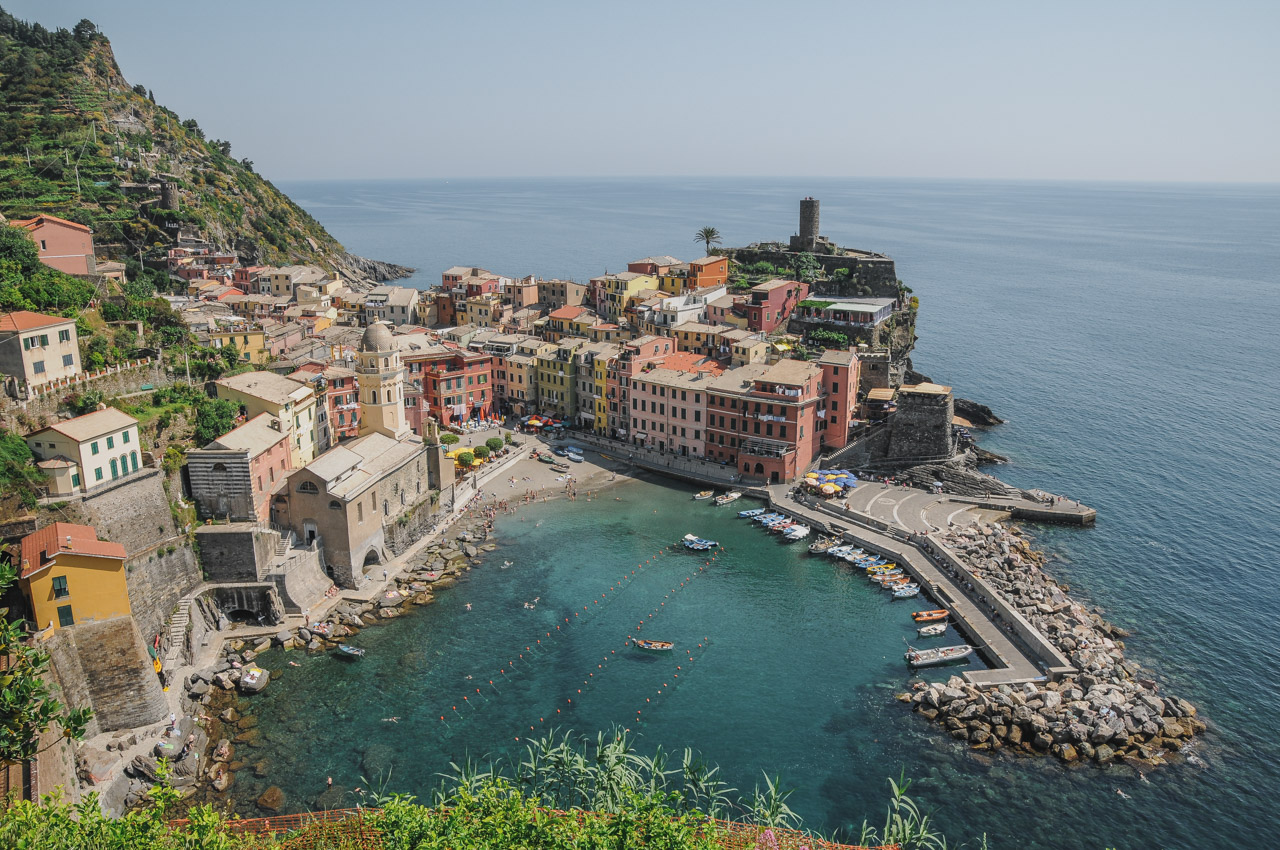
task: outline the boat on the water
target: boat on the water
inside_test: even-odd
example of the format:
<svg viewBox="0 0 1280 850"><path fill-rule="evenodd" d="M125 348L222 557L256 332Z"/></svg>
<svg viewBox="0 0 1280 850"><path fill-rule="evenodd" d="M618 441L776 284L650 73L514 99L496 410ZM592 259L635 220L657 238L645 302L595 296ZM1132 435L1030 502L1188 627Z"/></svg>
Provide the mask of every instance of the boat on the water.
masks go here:
<svg viewBox="0 0 1280 850"><path fill-rule="evenodd" d="M780 522L770 524L766 529L771 533L780 533L798 524L792 519L788 518Z"/></svg>
<svg viewBox="0 0 1280 850"><path fill-rule="evenodd" d="M241 690L247 693L256 693L262 690L266 686L270 679L269 673L265 670L256 666L250 666L243 669L238 683Z"/></svg>
<svg viewBox="0 0 1280 850"><path fill-rule="evenodd" d="M917 622L931 622L946 619L949 615L948 609L936 609L934 610L914 612L911 616Z"/></svg>
<svg viewBox="0 0 1280 850"><path fill-rule="evenodd" d="M783 517L783 515L775 512L770 512L754 516L752 521L764 524L770 521L774 521Z"/></svg>
<svg viewBox="0 0 1280 850"><path fill-rule="evenodd" d="M358 659L364 657L366 653L365 649L345 644L339 644L337 648L339 654L343 657Z"/></svg>
<svg viewBox="0 0 1280 850"><path fill-rule="evenodd" d="M696 551L707 551L717 546L717 542L712 540L703 539L691 534L686 534L682 539L682 544L687 548Z"/></svg>
<svg viewBox="0 0 1280 850"><path fill-rule="evenodd" d="M655 652L671 652L674 646L673 642L641 639L634 639L635 646L643 650Z"/></svg>
<svg viewBox="0 0 1280 850"><path fill-rule="evenodd" d="M898 599L902 599L911 598L919 595L920 589L918 585L904 585L894 588L892 594L893 598Z"/></svg>
<svg viewBox="0 0 1280 850"><path fill-rule="evenodd" d="M788 528L783 534L784 541L797 541L807 537L812 530L807 526L799 524L795 524Z"/></svg>
<svg viewBox="0 0 1280 850"><path fill-rule="evenodd" d="M698 501L707 500L714 496L714 490L704 490L694 495L693 499ZM762 513L764 509L760 509Z"/></svg>
<svg viewBox="0 0 1280 850"><path fill-rule="evenodd" d="M918 650L910 647L904 656L909 666L914 668L919 667L932 666L966 659L970 657L974 651L974 647L967 645L957 645L955 646Z"/></svg>
<svg viewBox="0 0 1280 850"><path fill-rule="evenodd" d="M755 518L760 516L765 513L767 509L763 507L749 509L738 512L738 516L741 518Z"/></svg>
<svg viewBox="0 0 1280 850"><path fill-rule="evenodd" d="M719 506L730 504L740 498L743 494L739 491L733 491L720 496L715 499L715 504Z"/></svg>
<svg viewBox="0 0 1280 850"><path fill-rule="evenodd" d="M918 635L923 638L940 636L947 632L949 624L945 622L941 622L918 628L917 631Z"/></svg>
<svg viewBox="0 0 1280 850"><path fill-rule="evenodd" d="M849 545L841 545L829 549L825 554L834 558L843 558L847 555L856 551L855 548Z"/></svg>
<svg viewBox="0 0 1280 850"><path fill-rule="evenodd" d="M906 576L900 571L894 571L890 573L872 575L869 577L872 582L883 585L900 580L907 580Z"/></svg>
<svg viewBox="0 0 1280 850"><path fill-rule="evenodd" d="M816 554L823 554L835 546L838 541L834 538L823 537L809 545L809 552Z"/></svg>

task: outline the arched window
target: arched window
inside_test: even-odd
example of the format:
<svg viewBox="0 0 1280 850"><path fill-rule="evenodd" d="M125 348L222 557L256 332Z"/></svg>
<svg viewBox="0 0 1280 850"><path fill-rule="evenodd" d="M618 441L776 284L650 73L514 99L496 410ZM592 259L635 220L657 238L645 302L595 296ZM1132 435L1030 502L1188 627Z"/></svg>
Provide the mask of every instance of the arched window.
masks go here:
<svg viewBox="0 0 1280 850"><path fill-rule="evenodd" d="M223 473L227 471L227 468L225 464L221 462L217 462L213 464L212 469L214 472L218 472Z"/></svg>
<svg viewBox="0 0 1280 850"><path fill-rule="evenodd" d="M132 451L130 455L132 471L136 471L139 469L139 465L138 456L136 451Z"/></svg>
<svg viewBox="0 0 1280 850"><path fill-rule="evenodd" d="M378 394L375 389L372 393L372 404L378 404Z"/></svg>
<svg viewBox="0 0 1280 850"><path fill-rule="evenodd" d="M329 509L334 510L341 510L343 505L337 500L331 500L329 503Z"/></svg>
<svg viewBox="0 0 1280 850"><path fill-rule="evenodd" d="M307 481L303 481L297 486L297 491L301 493L314 494L318 494L318 488L313 482Z"/></svg>

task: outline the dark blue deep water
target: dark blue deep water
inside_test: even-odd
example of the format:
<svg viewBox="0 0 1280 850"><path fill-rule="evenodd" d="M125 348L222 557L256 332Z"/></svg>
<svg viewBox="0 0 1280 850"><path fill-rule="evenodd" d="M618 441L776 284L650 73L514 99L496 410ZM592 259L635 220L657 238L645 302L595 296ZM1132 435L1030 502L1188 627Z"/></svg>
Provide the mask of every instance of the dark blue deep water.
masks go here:
<svg viewBox="0 0 1280 850"><path fill-rule="evenodd" d="M307 660L259 698L268 741L294 737L268 753L280 765L270 775L302 806L330 774L349 787L368 764L396 763L392 786L419 792L450 759L503 750L538 713L546 714L615 643L631 618L662 602L668 583L649 571L597 618L563 639L446 736L425 721L473 674L520 647L535 620L552 622L686 530L720 534L732 550L672 602L667 631L685 646L711 636L691 670L638 724L647 746L698 747L740 788L750 788L765 769L799 788L793 802L811 827L829 830L880 817L886 777L905 771L950 836L989 833L997 847L1274 847L1280 822L1280 642L1277 637L1277 480L1280 476L1280 187L856 180L605 179L294 183L282 187L355 253L418 267L414 285L431 286L451 264L476 265L508 275L587 278L646 255L698 256L692 234L706 224L719 228L727 246L788 237L795 229L800 197L821 198L823 233L839 243L888 253L922 301L916 368L991 406L1009 422L983 436L984 446L1012 458L1002 477L1079 498L1099 509L1098 526L1089 530L1033 529L1072 589L1131 631L1129 656L1155 670L1165 689L1192 699L1212 728L1185 762L1153 771L1144 783L1127 767L1066 769L1048 760L978 757L954 746L890 701L904 676L892 657L902 628L896 611L813 558L751 546L751 533L720 517L691 529L686 491L644 482L625 485L631 509L619 515L612 500L537 508L543 526L506 520L499 530L519 564L510 570L484 569L423 614L362 635L383 660L335 685L328 659ZM628 657L591 688L566 724L585 732L630 717L667 679L662 663ZM519 602L542 592L544 604L529 618ZM671 579L695 561L661 560ZM387 713L413 717L414 723L382 724Z"/></svg>

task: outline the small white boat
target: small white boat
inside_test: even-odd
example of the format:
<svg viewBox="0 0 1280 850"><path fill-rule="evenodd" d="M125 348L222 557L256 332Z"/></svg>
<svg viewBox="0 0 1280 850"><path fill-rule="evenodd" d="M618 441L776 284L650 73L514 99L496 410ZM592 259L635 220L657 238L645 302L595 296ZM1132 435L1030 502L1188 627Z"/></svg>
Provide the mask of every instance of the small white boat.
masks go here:
<svg viewBox="0 0 1280 850"><path fill-rule="evenodd" d="M583 455L573 452L567 453L567 457L571 462L578 463L583 463L585 459Z"/></svg>
<svg viewBox="0 0 1280 850"><path fill-rule="evenodd" d="M694 495L693 499L699 501L711 499L714 495L714 490L704 490Z"/></svg>
<svg viewBox="0 0 1280 850"><path fill-rule="evenodd" d="M793 525L784 532L783 538L788 541L795 541L800 540L806 537L810 534L811 530L808 526L798 525Z"/></svg>
<svg viewBox="0 0 1280 850"><path fill-rule="evenodd" d="M773 521L777 521L784 518L782 514L774 512L770 512L753 517L753 521L763 524L766 524Z"/></svg>
<svg viewBox="0 0 1280 850"><path fill-rule="evenodd" d="M908 585L894 589L892 595L894 599L903 599L915 597L920 594L920 589L918 585Z"/></svg>
<svg viewBox="0 0 1280 850"><path fill-rule="evenodd" d="M740 498L743 494L738 491L734 491L715 498L715 503L717 506L721 506L729 504Z"/></svg>
<svg viewBox="0 0 1280 850"><path fill-rule="evenodd" d="M809 552L816 554L823 554L837 545L838 539L823 537L809 545Z"/></svg>
<svg viewBox="0 0 1280 850"><path fill-rule="evenodd" d="M958 645L933 649L918 650L909 648L904 657L910 667L921 667L930 666L967 659L974 651L974 647L967 645Z"/></svg>
<svg viewBox="0 0 1280 850"><path fill-rule="evenodd" d="M760 516L765 513L767 509L762 507L741 511L737 514L741 518L755 518Z"/></svg>
<svg viewBox="0 0 1280 850"><path fill-rule="evenodd" d="M716 541L704 539L698 537L692 534L686 534L682 539L682 543L686 548L696 551L707 551L714 548L718 545Z"/></svg>
<svg viewBox="0 0 1280 850"><path fill-rule="evenodd" d="M923 638L928 637L935 637L940 636L947 632L950 624L943 622L921 627L917 629L918 635Z"/></svg>

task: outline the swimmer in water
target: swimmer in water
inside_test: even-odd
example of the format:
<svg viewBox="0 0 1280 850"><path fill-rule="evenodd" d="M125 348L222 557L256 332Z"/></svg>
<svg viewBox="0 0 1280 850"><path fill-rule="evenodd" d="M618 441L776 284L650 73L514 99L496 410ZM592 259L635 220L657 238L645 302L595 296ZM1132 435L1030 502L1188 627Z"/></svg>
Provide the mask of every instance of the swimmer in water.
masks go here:
<svg viewBox="0 0 1280 850"><path fill-rule="evenodd" d="M470 680L474 677L470 674L465 675L465 679Z"/></svg>
<svg viewBox="0 0 1280 850"><path fill-rule="evenodd" d="M1120 796L1125 799L1130 799L1129 795L1127 795L1123 790L1116 788L1116 793Z"/></svg>
<svg viewBox="0 0 1280 850"><path fill-rule="evenodd" d="M470 603L466 603L464 608L468 611L472 611L472 604Z"/></svg>
<svg viewBox="0 0 1280 850"><path fill-rule="evenodd" d="M391 716L393 717L383 718L381 722L387 722L398 723L400 717L396 716Z"/></svg>
<svg viewBox="0 0 1280 850"><path fill-rule="evenodd" d="M289 661L288 666L295 667L299 667L302 666L298 663L293 661Z"/></svg>

